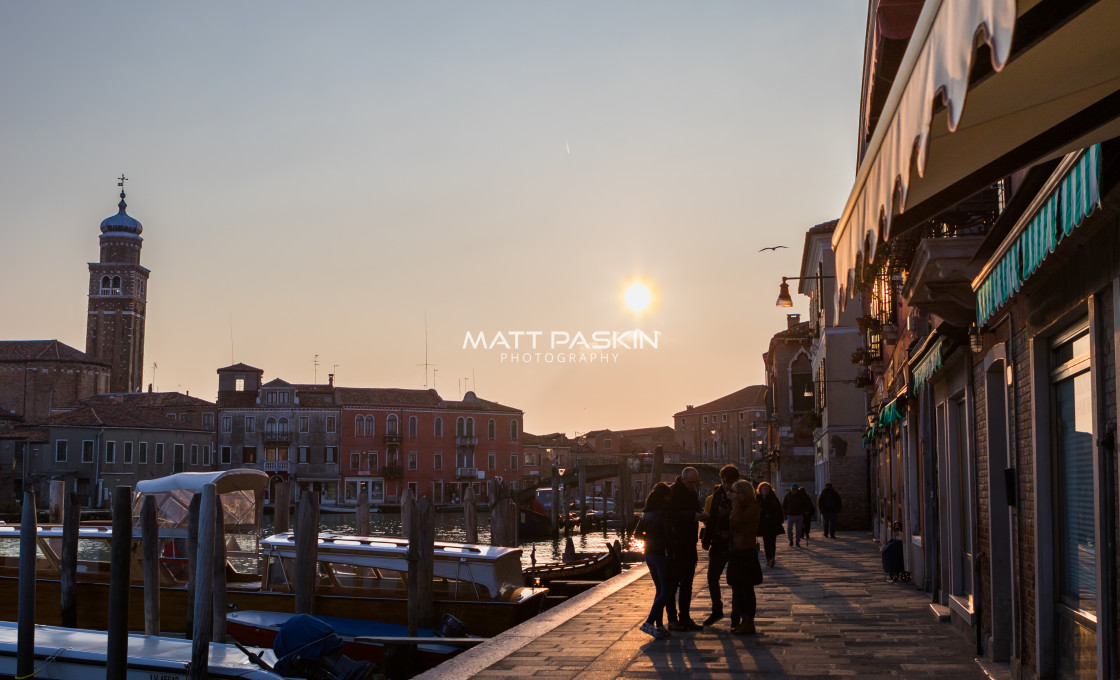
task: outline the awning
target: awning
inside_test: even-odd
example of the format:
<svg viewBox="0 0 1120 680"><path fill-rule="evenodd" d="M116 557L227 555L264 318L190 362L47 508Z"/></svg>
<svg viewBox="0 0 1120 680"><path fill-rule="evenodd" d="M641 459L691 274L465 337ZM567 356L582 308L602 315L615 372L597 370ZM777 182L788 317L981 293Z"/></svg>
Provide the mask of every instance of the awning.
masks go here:
<svg viewBox="0 0 1120 680"><path fill-rule="evenodd" d="M943 353L944 337L939 336L934 342L928 351L913 368L913 392L916 393L919 387L931 378L936 371L943 365Z"/></svg>
<svg viewBox="0 0 1120 680"><path fill-rule="evenodd" d="M927 0L833 237L841 308L851 293L859 264L872 261L878 243L932 217L1014 171L1120 135L1120 1L1040 0ZM978 35L990 46L990 61L974 61ZM933 107L940 102L945 106L934 115Z"/></svg>

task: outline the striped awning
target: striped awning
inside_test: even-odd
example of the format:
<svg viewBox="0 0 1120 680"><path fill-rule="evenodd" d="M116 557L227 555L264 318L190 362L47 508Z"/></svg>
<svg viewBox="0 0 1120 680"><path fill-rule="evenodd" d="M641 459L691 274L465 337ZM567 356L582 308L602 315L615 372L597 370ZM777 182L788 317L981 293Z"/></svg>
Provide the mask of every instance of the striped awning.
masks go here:
<svg viewBox="0 0 1120 680"><path fill-rule="evenodd" d="M973 283L977 298L977 326L983 326L1016 293L1047 257L1092 211L1100 206L1101 148L1099 144L1066 156L1043 188Z"/></svg>
<svg viewBox="0 0 1120 680"><path fill-rule="evenodd" d="M913 369L913 392L916 393L919 387L931 378L936 371L943 365L943 353L944 337L938 337L929 350Z"/></svg>

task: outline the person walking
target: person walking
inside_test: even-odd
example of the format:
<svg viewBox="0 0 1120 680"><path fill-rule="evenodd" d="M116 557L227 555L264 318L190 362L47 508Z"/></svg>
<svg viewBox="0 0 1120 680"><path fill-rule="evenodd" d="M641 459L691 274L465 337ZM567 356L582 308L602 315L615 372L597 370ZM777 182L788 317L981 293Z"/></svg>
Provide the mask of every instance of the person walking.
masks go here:
<svg viewBox="0 0 1120 680"><path fill-rule="evenodd" d="M799 492L801 488L799 484L793 483L782 502L783 510L786 514L787 534L790 546L800 546L804 517L808 510L804 501L808 497Z"/></svg>
<svg viewBox="0 0 1120 680"><path fill-rule="evenodd" d="M730 494L733 484L739 480L740 474L736 466L729 464L720 469L719 474L721 484L715 487L710 504L706 510L710 513L703 530L702 546L709 551L709 565L707 575L707 581L711 602L711 614L702 622L702 626L710 626L724 617L720 580L729 560L730 518L732 504ZM732 628L739 624L739 615L733 599L731 613Z"/></svg>
<svg viewBox="0 0 1120 680"><path fill-rule="evenodd" d="M753 486L745 480L739 480L733 484L731 492L732 508L730 519L730 563L727 580L732 589L733 611L738 611L742 618L741 622L732 628L731 633L739 635L756 635L755 618L757 602L754 587L762 582L763 577L758 558L757 535L761 511Z"/></svg>
<svg viewBox="0 0 1120 680"><path fill-rule="evenodd" d="M686 467L672 485L669 503L670 509L671 534L669 550L671 557L671 568L674 578L670 600L667 604L670 631L689 631L702 630L703 626L693 621L690 615L691 599L696 566L698 558L697 546L699 523L708 519L708 515L702 511L698 494L700 480L698 471L692 467ZM674 607L673 598L677 601Z"/></svg>
<svg viewBox="0 0 1120 680"><path fill-rule="evenodd" d="M826 483L824 488L818 498L817 506L821 515L823 532L826 537L835 539L836 520L842 508L842 500L840 495L833 487L832 483Z"/></svg>
<svg viewBox="0 0 1120 680"><path fill-rule="evenodd" d="M758 533L763 539L766 562L767 566L773 568L775 564L776 554L776 537L786 532L783 526L784 511L781 503L769 482L760 482L757 491L757 499L760 506L760 519Z"/></svg>
<svg viewBox="0 0 1120 680"><path fill-rule="evenodd" d="M816 515L816 508L813 502L812 496L808 492L806 488L802 487L799 491L804 497L804 503L806 510L804 518L802 533L803 538L808 542L810 535L811 524Z"/></svg>
<svg viewBox="0 0 1120 680"><path fill-rule="evenodd" d="M662 482L658 482L653 487L647 497L642 515L635 530L635 536L644 540L644 555L650 574L655 586L654 600L647 618L640 626L641 631L657 639L666 639L672 637L671 633L664 628L663 621L666 604L671 598L673 580L669 555L670 536L671 526L669 512L670 486Z"/></svg>

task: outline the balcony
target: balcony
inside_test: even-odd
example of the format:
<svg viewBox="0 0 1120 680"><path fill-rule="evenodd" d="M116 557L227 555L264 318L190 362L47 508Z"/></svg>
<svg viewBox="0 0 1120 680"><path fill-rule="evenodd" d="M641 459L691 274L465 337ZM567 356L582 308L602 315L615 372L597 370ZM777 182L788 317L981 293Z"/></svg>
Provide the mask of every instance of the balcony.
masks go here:
<svg viewBox="0 0 1120 680"><path fill-rule="evenodd" d="M399 432L397 433L387 433L383 435L384 444L388 445L397 444L397 445L401 444L402 440L402 436Z"/></svg>
<svg viewBox="0 0 1120 680"><path fill-rule="evenodd" d="M477 468L471 467L461 467L456 469L456 476L459 478L477 478Z"/></svg>
<svg viewBox="0 0 1120 680"><path fill-rule="evenodd" d="M265 444L290 444L293 439L291 430L273 430L271 431L266 431L263 436Z"/></svg>
<svg viewBox="0 0 1120 680"><path fill-rule="evenodd" d="M263 470L266 472L290 472L290 461L263 461Z"/></svg>
<svg viewBox="0 0 1120 680"><path fill-rule="evenodd" d="M473 447L477 446L478 438L473 436L456 436L455 441L456 447Z"/></svg>
<svg viewBox="0 0 1120 680"><path fill-rule="evenodd" d="M925 238L920 241L902 294L908 305L916 307L924 313L935 314L955 325L965 327L975 319L975 295L971 287L972 280L980 271L981 263L973 263L972 259L984 239L983 235L951 238Z"/></svg>

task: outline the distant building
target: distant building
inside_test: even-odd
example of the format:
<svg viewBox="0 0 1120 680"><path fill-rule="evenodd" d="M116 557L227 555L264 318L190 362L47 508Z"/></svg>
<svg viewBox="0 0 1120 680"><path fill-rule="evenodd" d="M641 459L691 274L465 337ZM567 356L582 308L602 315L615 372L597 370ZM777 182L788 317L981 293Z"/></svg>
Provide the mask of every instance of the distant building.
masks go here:
<svg viewBox="0 0 1120 680"><path fill-rule="evenodd" d="M782 496L793 482L812 489L814 481L814 430L819 424L819 416L814 407L814 378L812 360L813 326L808 322L801 322L799 314L788 314L787 329L774 335L763 358L768 388L767 395L767 467L757 479L769 480Z"/></svg>
<svg viewBox="0 0 1120 680"><path fill-rule="evenodd" d="M17 416L25 422L40 422L49 417L53 408L69 405L108 390L110 383L110 369L108 365L87 354L56 340L32 340L28 341L0 341L0 408L5 414Z"/></svg>
<svg viewBox="0 0 1120 680"><path fill-rule="evenodd" d="M675 439L693 458L714 463L733 463L742 468L764 453L767 415L767 385L752 385L699 406L690 406L674 415Z"/></svg>
<svg viewBox="0 0 1120 680"><path fill-rule="evenodd" d="M217 405L213 402L177 392L138 392L134 393L107 393L84 399L79 403L87 405L95 405L111 403L123 404L129 407L149 410L158 414L169 420L199 427L210 432L215 432ZM72 406L62 409L56 409L56 413L71 410Z"/></svg>

